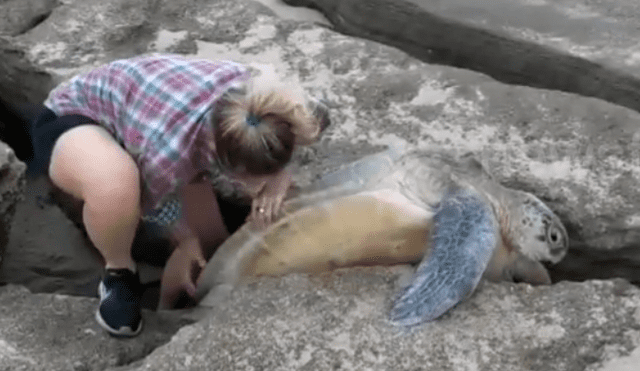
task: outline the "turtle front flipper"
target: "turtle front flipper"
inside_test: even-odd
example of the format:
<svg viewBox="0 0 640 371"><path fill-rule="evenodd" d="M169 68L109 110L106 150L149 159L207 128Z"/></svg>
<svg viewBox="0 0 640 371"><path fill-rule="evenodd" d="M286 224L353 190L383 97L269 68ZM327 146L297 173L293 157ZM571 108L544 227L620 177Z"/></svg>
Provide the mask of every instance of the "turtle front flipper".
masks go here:
<svg viewBox="0 0 640 371"><path fill-rule="evenodd" d="M551 279L547 270L540 262L529 258L522 254L518 254L512 265L508 269L508 273L504 280L519 282L525 282L534 285L547 285L551 284Z"/></svg>
<svg viewBox="0 0 640 371"><path fill-rule="evenodd" d="M498 225L493 209L483 197L471 190L457 190L446 195L436 209L433 221L433 231L429 241L430 251L419 265L410 284L402 290L393 303L390 313L390 320L398 325L411 326L436 319L471 294L479 282L499 241Z"/></svg>

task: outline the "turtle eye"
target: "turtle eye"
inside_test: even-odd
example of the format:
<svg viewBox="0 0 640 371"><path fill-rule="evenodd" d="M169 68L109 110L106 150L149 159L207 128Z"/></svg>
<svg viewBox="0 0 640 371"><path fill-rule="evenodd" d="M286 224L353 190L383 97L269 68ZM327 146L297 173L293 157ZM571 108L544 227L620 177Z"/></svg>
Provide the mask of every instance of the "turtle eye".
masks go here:
<svg viewBox="0 0 640 371"><path fill-rule="evenodd" d="M564 247L565 243L564 239L564 235L561 229L556 226L552 225L548 228L547 233L547 240L553 248L554 247Z"/></svg>

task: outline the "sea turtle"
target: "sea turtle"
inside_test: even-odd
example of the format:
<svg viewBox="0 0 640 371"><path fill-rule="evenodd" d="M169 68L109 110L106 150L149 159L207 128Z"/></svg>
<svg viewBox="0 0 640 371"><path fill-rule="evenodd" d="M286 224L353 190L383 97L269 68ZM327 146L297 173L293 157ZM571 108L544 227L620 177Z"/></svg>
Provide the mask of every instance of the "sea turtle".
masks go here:
<svg viewBox="0 0 640 371"><path fill-rule="evenodd" d="M471 154L458 155L441 150L401 152L397 147L365 157L333 173L323 176L307 191L285 202L282 215L266 230L256 230L248 224L243 226L223 244L208 263L199 278L197 297L205 307L221 292L225 292L246 278L267 275L277 276L293 272L316 272L360 264L419 263L412 279L393 301L389 318L395 324L410 326L436 319L472 293L482 277L495 281L503 280L543 284L550 284L548 272L541 262L557 263L565 256L568 246L567 233L558 217L542 202L532 194L504 187L494 180Z"/></svg>

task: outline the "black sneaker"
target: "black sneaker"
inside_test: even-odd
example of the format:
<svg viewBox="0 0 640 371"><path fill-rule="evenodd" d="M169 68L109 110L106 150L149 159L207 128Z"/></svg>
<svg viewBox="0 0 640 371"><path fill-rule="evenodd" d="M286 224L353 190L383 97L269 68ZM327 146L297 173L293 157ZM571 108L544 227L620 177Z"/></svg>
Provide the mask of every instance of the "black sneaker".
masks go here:
<svg viewBox="0 0 640 371"><path fill-rule="evenodd" d="M142 328L142 322L140 298L140 283L138 274L133 272L128 269L106 269L105 276L99 285L100 304L95 316L97 321L106 331L115 336L130 337L138 335Z"/></svg>

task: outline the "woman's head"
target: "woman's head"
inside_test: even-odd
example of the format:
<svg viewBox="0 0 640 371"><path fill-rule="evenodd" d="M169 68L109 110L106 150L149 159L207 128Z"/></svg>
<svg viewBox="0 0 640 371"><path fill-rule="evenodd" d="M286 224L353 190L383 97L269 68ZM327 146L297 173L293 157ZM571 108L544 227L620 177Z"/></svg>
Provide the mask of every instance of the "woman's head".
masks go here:
<svg viewBox="0 0 640 371"><path fill-rule="evenodd" d="M300 88L277 83L270 79L255 78L248 83L231 89L223 95L217 104L213 120L215 131L215 142L217 153L223 164L235 171L256 175L271 174L283 168L290 160L295 145L303 145L313 143L329 123L328 111L321 103L308 99L304 91Z"/></svg>

